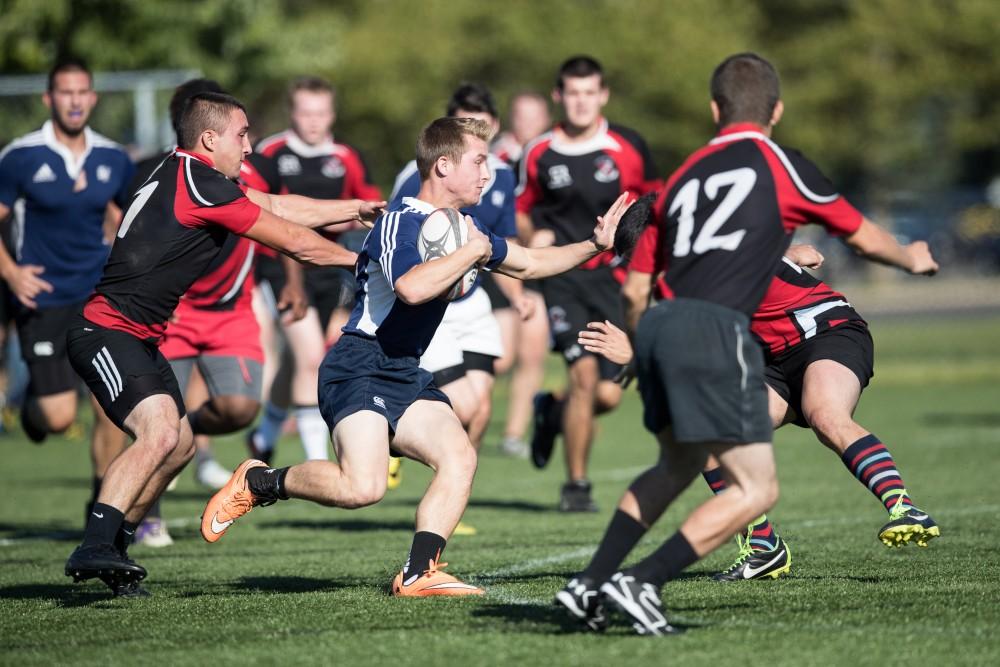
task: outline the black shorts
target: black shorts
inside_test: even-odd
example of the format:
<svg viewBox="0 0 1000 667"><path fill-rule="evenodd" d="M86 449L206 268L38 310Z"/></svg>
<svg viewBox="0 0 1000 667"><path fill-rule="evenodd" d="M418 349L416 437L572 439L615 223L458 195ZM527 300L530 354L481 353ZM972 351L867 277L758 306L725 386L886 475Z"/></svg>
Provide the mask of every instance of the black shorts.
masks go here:
<svg viewBox="0 0 1000 667"><path fill-rule="evenodd" d="M352 272L342 268L332 267L307 267L305 271L305 288L310 305L317 310L321 326L325 329L334 310L341 308L349 308L353 306L356 287L355 276Z"/></svg>
<svg viewBox="0 0 1000 667"><path fill-rule="evenodd" d="M495 369L494 365L497 358L491 355L475 352L463 351L463 363L435 371L432 375L435 385L440 388L445 386L463 377L469 370L476 370L485 372L495 377Z"/></svg>
<svg viewBox="0 0 1000 667"><path fill-rule="evenodd" d="M368 410L383 415L393 433L396 429L399 419L416 400L437 400L450 405L447 396L436 387L431 373L418 367L419 358L413 357L388 357L377 341L346 332L327 353L319 369L319 409L331 431L339 421L359 411Z"/></svg>
<svg viewBox="0 0 1000 667"><path fill-rule="evenodd" d="M255 277L257 284L263 288L269 288L273 295L275 300L279 297L286 283L285 270L280 257L272 257L261 255L257 257L255 268Z"/></svg>
<svg viewBox="0 0 1000 667"><path fill-rule="evenodd" d="M624 318L620 292L620 286L609 267L600 267L592 270L575 269L542 281L542 291L548 311L551 335L554 342L554 349L562 354L567 364L571 365L583 356L592 355L581 347L577 341L579 332L585 330L588 322L608 320L620 328L624 328ZM598 355L600 377L604 380L612 380L617 376L622 367Z"/></svg>
<svg viewBox="0 0 1000 667"><path fill-rule="evenodd" d="M743 444L772 441L772 429L768 412L768 399L763 377L763 352L749 332L747 316L728 308L701 300L679 299L660 303L642 316L636 336L637 377L644 407L644 424L651 432L657 433L672 425L674 439L683 443L717 442Z"/></svg>
<svg viewBox="0 0 1000 667"><path fill-rule="evenodd" d="M874 374L873 364L874 344L867 325L860 321L849 321L822 332L791 347L770 360L765 370L765 381L788 405L796 414L793 424L805 428L810 427L802 415L801 399L806 368L815 361L832 360L851 370L857 377L863 390L869 383Z"/></svg>
<svg viewBox="0 0 1000 667"><path fill-rule="evenodd" d="M27 365L30 379L30 395L38 397L48 396L74 390L78 386L79 378L74 371L67 354L66 345L66 332L83 307L82 303L36 310L17 305L15 319L23 357Z"/></svg>
<svg viewBox="0 0 1000 667"><path fill-rule="evenodd" d="M171 367L154 342L144 341L124 332L103 328L79 316L71 324L66 335L68 356L74 370L85 382L109 418L123 431L130 432L123 423L137 404L149 396L166 393L175 401L180 418L185 415L184 401Z"/></svg>
<svg viewBox="0 0 1000 667"><path fill-rule="evenodd" d="M500 289L492 273L488 271L479 272L480 284L488 296L493 310L499 310L512 307L511 303Z"/></svg>

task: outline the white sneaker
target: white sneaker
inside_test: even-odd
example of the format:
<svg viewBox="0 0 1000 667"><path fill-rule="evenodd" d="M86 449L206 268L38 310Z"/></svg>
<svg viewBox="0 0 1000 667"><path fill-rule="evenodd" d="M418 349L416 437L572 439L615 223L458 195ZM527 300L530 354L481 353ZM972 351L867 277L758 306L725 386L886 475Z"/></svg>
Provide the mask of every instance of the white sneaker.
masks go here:
<svg viewBox="0 0 1000 667"><path fill-rule="evenodd" d="M522 439L514 437L508 436L502 440L499 446L500 453L505 456L512 458L527 459L530 454L530 447Z"/></svg>
<svg viewBox="0 0 1000 667"><path fill-rule="evenodd" d="M165 522L160 518L146 518L139 526L136 531L134 542L145 546L157 548L171 546L174 542L167 529Z"/></svg>
<svg viewBox="0 0 1000 667"><path fill-rule="evenodd" d="M213 458L209 458L198 462L195 467L195 480L200 484L206 487L217 490L225 486L229 481L232 475L232 471L228 470L222 466Z"/></svg>

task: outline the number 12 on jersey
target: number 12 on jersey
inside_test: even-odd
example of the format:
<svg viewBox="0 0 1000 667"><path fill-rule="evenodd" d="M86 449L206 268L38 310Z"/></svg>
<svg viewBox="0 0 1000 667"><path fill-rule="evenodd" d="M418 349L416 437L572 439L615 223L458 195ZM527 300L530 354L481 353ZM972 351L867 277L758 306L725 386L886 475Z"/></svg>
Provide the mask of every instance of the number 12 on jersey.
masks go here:
<svg viewBox="0 0 1000 667"><path fill-rule="evenodd" d="M695 215L702 183L696 178L687 181L678 191L667 213L671 217L679 210L677 235L673 247L673 256L682 258L690 253L700 254L717 249L732 251L736 250L746 234L746 230L739 230L717 236L718 231L740 206L751 192L758 177L753 169L744 167L714 174L704 180L704 195L713 202L722 188L729 188L722 200L705 220L692 244L696 220Z"/></svg>

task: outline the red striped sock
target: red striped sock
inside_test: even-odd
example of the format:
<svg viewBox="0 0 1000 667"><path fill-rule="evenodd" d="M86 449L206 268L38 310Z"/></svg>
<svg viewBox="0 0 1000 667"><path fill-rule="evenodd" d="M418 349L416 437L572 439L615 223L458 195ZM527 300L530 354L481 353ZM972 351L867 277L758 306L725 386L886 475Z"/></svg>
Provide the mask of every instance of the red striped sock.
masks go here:
<svg viewBox="0 0 1000 667"><path fill-rule="evenodd" d="M854 442L841 456L843 462L850 472L878 498L889 513L899 503L907 507L913 506L893 458L884 444L873 433Z"/></svg>

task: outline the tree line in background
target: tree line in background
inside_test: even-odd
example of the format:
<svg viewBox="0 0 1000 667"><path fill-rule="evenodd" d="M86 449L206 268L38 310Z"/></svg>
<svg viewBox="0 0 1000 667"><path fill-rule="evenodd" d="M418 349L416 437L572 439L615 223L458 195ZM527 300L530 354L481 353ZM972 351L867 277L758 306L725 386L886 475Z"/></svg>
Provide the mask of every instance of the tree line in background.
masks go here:
<svg viewBox="0 0 1000 667"><path fill-rule="evenodd" d="M668 172L713 132L708 111L708 80L716 63L731 53L753 49L772 60L781 72L786 115L776 136L782 143L801 148L859 197L903 188L932 191L959 183L983 184L1000 171L1000 3L990 0L510 0L501 4L468 0L204 0L194 3L183 0L0 0L0 69L5 74L45 72L60 53L80 54L96 71L192 67L217 80L247 103L260 136L285 127L284 88L291 77L308 73L328 77L338 88L337 135L364 150L381 185L389 185L397 169L411 158L417 129L443 112L448 94L460 81L480 81L491 87L502 105L518 90L550 91L557 65L569 55L588 53L603 61L612 90L607 116L640 131L649 141L662 173ZM4 101L0 130L2 141L37 127L42 116L40 103ZM92 124L120 141L130 140L131 112L127 102L104 100Z"/></svg>

